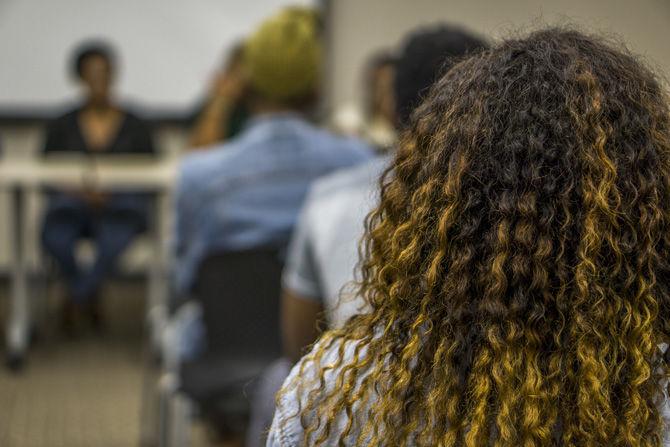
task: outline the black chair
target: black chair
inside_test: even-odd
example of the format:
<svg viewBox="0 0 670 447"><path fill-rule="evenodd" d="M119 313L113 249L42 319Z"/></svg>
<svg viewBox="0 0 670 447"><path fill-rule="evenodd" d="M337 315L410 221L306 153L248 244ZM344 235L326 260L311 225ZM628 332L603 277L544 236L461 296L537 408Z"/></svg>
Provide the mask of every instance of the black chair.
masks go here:
<svg viewBox="0 0 670 447"><path fill-rule="evenodd" d="M195 403L204 418L214 421L223 431L241 431L246 424L249 412L249 405L254 383L264 369L281 355L279 328L279 307L280 281L282 266L276 249L258 249L246 251L217 253L207 257L199 268L194 288L194 298L201 303L206 331L207 351L198 361L182 363L179 369L178 393ZM188 426L183 421L173 421L178 426ZM176 438L184 439L182 434Z"/></svg>

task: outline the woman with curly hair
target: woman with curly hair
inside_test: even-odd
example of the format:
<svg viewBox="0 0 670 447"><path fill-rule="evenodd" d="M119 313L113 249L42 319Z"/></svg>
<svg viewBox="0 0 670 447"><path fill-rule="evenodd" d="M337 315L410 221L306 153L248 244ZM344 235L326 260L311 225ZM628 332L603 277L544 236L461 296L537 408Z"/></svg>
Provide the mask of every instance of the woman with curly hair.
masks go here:
<svg viewBox="0 0 670 447"><path fill-rule="evenodd" d="M328 332L295 367L280 395L268 445L501 446L666 446L668 356L665 352L670 332L670 116L666 94L656 77L630 55L600 40L574 31L548 29L519 40L510 40L461 62L440 79L414 115L392 166L381 179L381 203L366 221L359 291L373 311L353 318L342 329Z"/></svg>

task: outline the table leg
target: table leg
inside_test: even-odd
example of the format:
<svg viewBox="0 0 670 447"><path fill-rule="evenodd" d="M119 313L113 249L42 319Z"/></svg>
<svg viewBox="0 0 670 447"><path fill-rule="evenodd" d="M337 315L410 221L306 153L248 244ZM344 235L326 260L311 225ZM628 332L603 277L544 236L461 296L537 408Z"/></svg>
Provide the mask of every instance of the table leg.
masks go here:
<svg viewBox="0 0 670 447"><path fill-rule="evenodd" d="M167 303L169 291L166 272L168 265L165 247L165 226L164 218L166 214L166 207L169 206L167 193L158 193L154 196L150 233L152 239L153 257L149 274L149 293L147 307L147 314L149 326L151 348L154 353L159 353L163 331L167 322L168 313L167 308Z"/></svg>
<svg viewBox="0 0 670 447"><path fill-rule="evenodd" d="M12 188L12 208L13 216L9 220L13 259L11 264L10 313L7 328L8 358L8 365L13 369L21 368L28 346L28 336L30 320L30 312L28 298L27 274L23 247L24 243L23 236L23 218L24 198L23 191L19 188Z"/></svg>

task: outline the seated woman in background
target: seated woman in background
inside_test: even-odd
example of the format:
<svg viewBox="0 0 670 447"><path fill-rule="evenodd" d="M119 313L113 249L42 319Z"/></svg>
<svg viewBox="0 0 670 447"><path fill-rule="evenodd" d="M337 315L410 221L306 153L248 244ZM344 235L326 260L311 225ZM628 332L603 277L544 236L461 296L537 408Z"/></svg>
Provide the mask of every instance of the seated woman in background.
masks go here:
<svg viewBox="0 0 670 447"><path fill-rule="evenodd" d="M433 88L414 116L393 163L382 180L380 206L368 217L360 291L373 311L351 319L343 328L326 333L292 371L279 398L268 446L326 445L515 446L579 445L590 446L669 446L667 420L668 339L670 332L670 117L667 95L654 74L620 49L578 32L548 29L519 40L510 40L457 64Z"/></svg>
<svg viewBox="0 0 670 447"><path fill-rule="evenodd" d="M71 330L77 312L85 307L95 326L101 323L96 296L100 284L119 256L146 224L147 198L138 193L104 193L93 189L81 191L50 191L48 206L43 227L42 240L46 251L55 259L67 280L69 295L64 307L63 319L64 329ZM89 156L108 154L151 154L155 153L149 129L143 121L114 102L111 89L114 75L114 58L111 49L103 43L89 43L80 47L75 55L72 70L83 86L85 97L82 105L53 121L48 128L43 154L78 154ZM77 243L84 238L92 239L96 250L96 260L90 268L82 267L75 257Z"/></svg>

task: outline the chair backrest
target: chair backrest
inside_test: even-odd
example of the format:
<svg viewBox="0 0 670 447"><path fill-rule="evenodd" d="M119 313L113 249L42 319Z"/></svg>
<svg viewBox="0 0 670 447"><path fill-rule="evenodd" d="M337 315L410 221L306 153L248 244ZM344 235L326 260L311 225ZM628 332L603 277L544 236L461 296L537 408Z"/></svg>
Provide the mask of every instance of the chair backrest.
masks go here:
<svg viewBox="0 0 670 447"><path fill-rule="evenodd" d="M208 351L234 357L274 359L280 356L281 350L279 327L279 308L282 264L276 249L256 249L234 252L224 252L211 254L200 265L195 284L195 297L202 303Z"/></svg>

